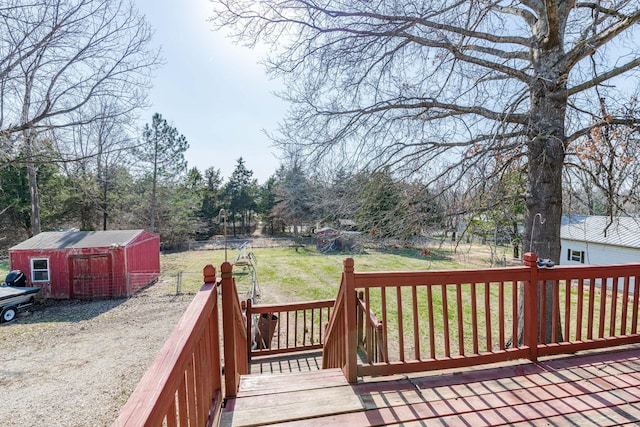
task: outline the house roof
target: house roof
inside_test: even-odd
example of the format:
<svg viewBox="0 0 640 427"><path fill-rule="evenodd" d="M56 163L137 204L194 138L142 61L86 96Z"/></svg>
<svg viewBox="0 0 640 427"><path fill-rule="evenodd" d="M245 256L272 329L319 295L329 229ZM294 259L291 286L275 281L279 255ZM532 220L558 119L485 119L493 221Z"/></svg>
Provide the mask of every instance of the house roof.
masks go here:
<svg viewBox="0 0 640 427"><path fill-rule="evenodd" d="M563 215L560 233L561 239L615 246L627 247L640 249L640 217L616 217L612 218L605 216Z"/></svg>
<svg viewBox="0 0 640 427"><path fill-rule="evenodd" d="M50 249L81 248L106 247L117 245L123 246L127 244L144 230L109 230L107 231L76 231L54 232L43 232L21 243L10 248L9 250Z"/></svg>

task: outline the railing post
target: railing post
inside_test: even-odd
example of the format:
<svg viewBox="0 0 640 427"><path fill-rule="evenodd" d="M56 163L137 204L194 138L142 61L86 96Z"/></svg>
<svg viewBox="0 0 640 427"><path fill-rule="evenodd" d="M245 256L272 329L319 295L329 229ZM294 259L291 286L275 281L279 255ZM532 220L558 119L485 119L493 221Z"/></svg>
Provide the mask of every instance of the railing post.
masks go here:
<svg viewBox="0 0 640 427"><path fill-rule="evenodd" d="M233 285L232 264L228 262L224 262L221 266L222 310L223 324L224 356L225 397L235 397L239 386L239 375L236 362L237 347L235 330L234 329L234 308L233 303L236 296L232 294L235 291Z"/></svg>
<svg viewBox="0 0 640 427"><path fill-rule="evenodd" d="M345 341L346 363L343 369L346 378L349 383L357 383L357 349L358 345L357 341L356 306L355 280L354 271L354 259L348 258L343 261L344 271L343 273L346 285L344 318L345 322Z"/></svg>
<svg viewBox="0 0 640 427"><path fill-rule="evenodd" d="M216 284L217 280L215 267L209 263L203 270L203 283L213 285L212 296L214 303L210 317L208 322L210 326L210 336L208 342L209 348L207 352L210 358L211 370L211 395L214 401L215 405L214 411L210 413L210 421L218 419L222 404L222 375L220 345L219 312L218 297L217 293L218 289Z"/></svg>
<svg viewBox="0 0 640 427"><path fill-rule="evenodd" d="M538 307L538 278L537 255L531 252L524 253L524 264L529 267L530 275L529 281L524 284L524 299L523 303L524 309L524 328L523 326L524 343L529 349L529 359L536 362L538 354L538 335L539 315L540 311Z"/></svg>

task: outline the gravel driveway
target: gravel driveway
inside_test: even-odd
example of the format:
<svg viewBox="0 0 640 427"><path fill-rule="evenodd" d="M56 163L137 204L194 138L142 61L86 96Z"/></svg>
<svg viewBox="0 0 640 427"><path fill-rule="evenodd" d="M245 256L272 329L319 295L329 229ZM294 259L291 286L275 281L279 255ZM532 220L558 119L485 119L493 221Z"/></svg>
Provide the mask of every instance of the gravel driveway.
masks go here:
<svg viewBox="0 0 640 427"><path fill-rule="evenodd" d="M126 401L192 299L194 295L175 295L175 284L161 281L128 299L77 302L73 301L46 302L30 313L23 314L12 323L0 325L0 389L3 393L0 408L0 427L21 426L109 426L115 419L120 408Z"/></svg>

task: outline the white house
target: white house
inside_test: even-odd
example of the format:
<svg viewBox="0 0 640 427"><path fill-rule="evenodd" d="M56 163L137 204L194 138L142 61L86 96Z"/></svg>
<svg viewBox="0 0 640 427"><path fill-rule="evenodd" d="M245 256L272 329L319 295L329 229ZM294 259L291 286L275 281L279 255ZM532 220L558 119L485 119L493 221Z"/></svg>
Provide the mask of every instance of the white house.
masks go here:
<svg viewBox="0 0 640 427"><path fill-rule="evenodd" d="M640 217L618 217L598 216L564 215L562 219L561 232L561 250L560 265L588 264L597 265L628 263L633 262L640 262Z"/></svg>

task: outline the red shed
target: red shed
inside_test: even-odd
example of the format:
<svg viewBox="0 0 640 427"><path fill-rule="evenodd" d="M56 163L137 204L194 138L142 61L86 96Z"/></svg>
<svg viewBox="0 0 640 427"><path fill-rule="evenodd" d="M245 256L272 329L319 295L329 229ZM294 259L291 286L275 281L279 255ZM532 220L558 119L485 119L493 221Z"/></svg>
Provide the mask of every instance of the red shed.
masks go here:
<svg viewBox="0 0 640 427"><path fill-rule="evenodd" d="M113 230L109 231L89 231L43 232L9 249L11 270L21 270L26 274L29 286L37 286L42 288L40 295L49 298L107 298L128 296L157 279L160 271L159 236L144 230Z"/></svg>

